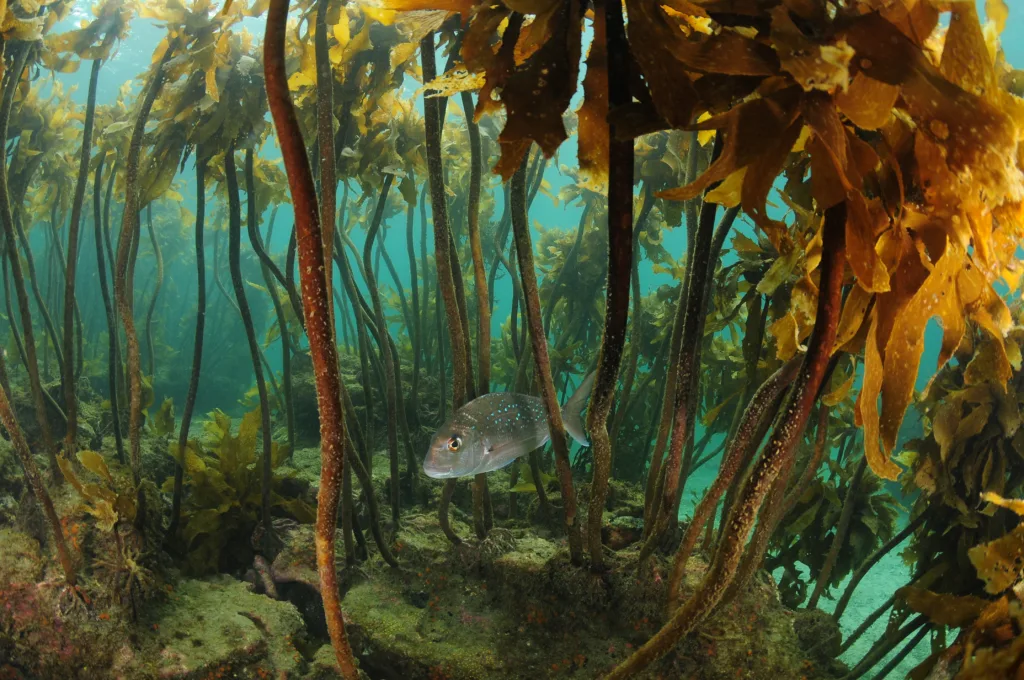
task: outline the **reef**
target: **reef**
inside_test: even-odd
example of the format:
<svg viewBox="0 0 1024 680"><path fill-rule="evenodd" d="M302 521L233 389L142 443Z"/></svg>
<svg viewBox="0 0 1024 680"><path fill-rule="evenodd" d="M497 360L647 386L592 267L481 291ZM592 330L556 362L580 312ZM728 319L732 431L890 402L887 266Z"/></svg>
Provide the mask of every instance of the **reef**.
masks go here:
<svg viewBox="0 0 1024 680"><path fill-rule="evenodd" d="M471 494L457 494L452 509L451 529L468 539L455 546L443 534L436 513L408 512L392 548L402 567L390 568L373 546L358 565L338 564L346 624L361 671L367 678L479 679L521 677L601 677L663 623L669 560L657 554L637 573L643 493L631 485L615 482L609 495L605 538L622 543L616 553L609 550L609 571L600 575L568 568L566 539L526 518L503 520L482 541L472 538ZM109 591L98 567L86 581L87 602L67 609L57 576L39 541L20 528L0 528L0 547L5 557L0 567L0 676L6 680L38 678L287 678L325 680L340 677L327 639L311 526L294 524L281 527L282 546L272 563L229 574L190 579L171 565L168 556L140 558L155 571L144 576L144 605L136 615ZM793 677L822 678L842 677L834 660L805 653L831 619L809 633L804 614L788 610L780 602L776 586L766 574L713 618L706 627L641 677L712 679ZM84 562L97 562L109 538L88 525L71 488L57 497L76 548ZM289 464L298 479L317 477L316 450L299 450ZM695 557L683 590L695 588L707 565ZM535 502L523 504L524 515L536 513ZM509 511L506 503L494 507L500 518ZM508 475L500 472L492 483L508 483Z"/></svg>

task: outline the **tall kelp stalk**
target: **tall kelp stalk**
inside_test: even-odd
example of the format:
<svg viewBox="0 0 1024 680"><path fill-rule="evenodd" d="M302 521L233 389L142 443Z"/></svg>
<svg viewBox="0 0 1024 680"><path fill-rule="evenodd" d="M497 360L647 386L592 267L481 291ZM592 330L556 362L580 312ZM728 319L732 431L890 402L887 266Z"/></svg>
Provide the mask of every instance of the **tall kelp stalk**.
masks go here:
<svg viewBox="0 0 1024 680"><path fill-rule="evenodd" d="M0 353L0 386L4 391L6 395L10 398L11 388L9 375L6 364L6 361L2 353Z"/></svg>
<svg viewBox="0 0 1024 680"><path fill-rule="evenodd" d="M400 523L400 486L397 424L398 410L395 382L396 369L390 346L390 335L388 331L379 290L371 269L372 251L383 217L394 176L390 173L385 173L371 222L368 227L363 253L363 264L365 271L366 281L375 317L380 350L385 374L384 378L387 403L387 437L391 476L390 485L390 494L393 526L397 529Z"/></svg>
<svg viewBox="0 0 1024 680"><path fill-rule="evenodd" d="M458 408L466 401L467 351L467 340L461 320L451 256L451 236L441 154L441 144L443 121L440 110L440 99L424 96L424 114L428 172L434 236L434 253L439 284L447 320L449 341L452 349L453 387L453 408ZM436 63L433 32L423 38L420 47L424 81L429 82L436 77Z"/></svg>
<svg viewBox="0 0 1024 680"><path fill-rule="evenodd" d="M409 488L412 497L416 497L418 460L412 441L408 416L403 393L400 355L396 344L386 326L377 321L375 324L379 330L386 332L386 337L394 368L392 378L394 384L396 403L396 414L406 454ZM411 333L412 320L402 284L394 264L386 248L382 230L378 228L376 238L377 256L382 258L393 280L407 327L407 331ZM376 278L373 283L376 287Z"/></svg>
<svg viewBox="0 0 1024 680"><path fill-rule="evenodd" d="M335 230L335 239L334 258L339 270L345 290L353 310L354 321L356 328L360 365L360 376L364 394L364 410L365 424L363 432L366 438L366 445L367 457L364 462L370 468L369 452L373 450L374 443L373 428L373 401L371 393L370 363L369 356L370 347L366 321L359 300L358 292L347 254L341 243L340 231Z"/></svg>
<svg viewBox="0 0 1024 680"><path fill-rule="evenodd" d="M316 75L317 141L320 182L320 219L326 263L332 262L333 235L335 222L337 191L333 105L334 76L328 48L328 29L327 16L331 0L316 0L314 48ZM329 266L325 270L328 299L332 299L333 268ZM333 304L329 309L333 320Z"/></svg>
<svg viewBox="0 0 1024 680"><path fill-rule="evenodd" d="M729 444L716 478L694 510L692 519L677 551L668 585L669 593L669 613L674 612L680 596L680 586L687 562L701 532L717 506L723 494L737 476L743 471L745 462L750 460L760 445L763 437L775 416L780 399L796 376L799 363L794 359L780 368L759 387L744 411L739 426Z"/></svg>
<svg viewBox="0 0 1024 680"><path fill-rule="evenodd" d="M14 207L12 215L17 238L24 255L27 278L38 308L49 341L49 345L44 345L44 350L48 351L52 348L59 372L62 376L64 368L64 359L61 347L61 340L49 310L51 306L47 300L40 285L31 246L22 222L22 210ZM56 268L47 266L47 275L55 273ZM16 206L21 202L16 195L12 204Z"/></svg>
<svg viewBox="0 0 1024 680"><path fill-rule="evenodd" d="M472 96L467 90L461 93L463 109L465 113L470 147L470 178L467 211L467 220L469 240L472 254L475 290L477 301L477 394L482 395L490 392L490 361L491 314L488 302L489 297L479 222L482 164L481 141L479 127L473 119L472 112L474 108Z"/></svg>
<svg viewBox="0 0 1024 680"><path fill-rule="evenodd" d="M480 132L471 112L474 108L472 96L467 90L460 94L465 115L470 145L470 178L467 211L467 224L473 264L474 282L477 306L477 395L484 395L490 391L491 353L491 316L479 221L482 166L482 158ZM474 517L478 538L485 538L488 527L483 519L483 508L487 494L487 476L479 473L474 480L473 505Z"/></svg>
<svg viewBox="0 0 1024 680"><path fill-rule="evenodd" d="M163 257L152 219L152 202L146 206L146 216L147 230L156 265L154 286L153 291L147 311L145 322L145 328L147 351L147 372L151 381L155 381L155 353L152 324L164 278L164 264Z"/></svg>
<svg viewBox="0 0 1024 680"><path fill-rule="evenodd" d="M285 38L289 0L270 0L264 44L265 79L269 105L281 147L293 203L304 313L316 386L321 433L321 474L319 488L315 539L319 577L328 630L343 677L347 680L357 680L359 675L355 659L347 638L340 604L335 559L335 529L344 468L345 424L341 404L341 380L337 369L338 359L330 313L331 299L327 288L325 252L314 183L296 114L290 98L285 61Z"/></svg>
<svg viewBox="0 0 1024 680"><path fill-rule="evenodd" d="M274 539L271 518L272 464L272 441L270 408L260 351L242 276L240 258L241 236L241 211L236 166L234 157L235 149L233 141L225 152L224 167L228 196L229 218L229 267L233 290L249 348L261 411L262 439L262 455L261 464L263 544L264 554L271 555ZM258 219L255 194L251 192L247 197L247 220L251 224Z"/></svg>
<svg viewBox="0 0 1024 680"><path fill-rule="evenodd" d="M204 236L206 204L205 184L206 162L205 149L197 145L195 150L196 184L195 249L197 280L197 303L192 364L187 394L183 407L177 445L178 446L177 465L175 469L171 516L168 534L172 540L176 536L181 516L181 507L183 491L184 471L189 433L200 381L206 316L206 273Z"/></svg>
<svg viewBox="0 0 1024 680"><path fill-rule="evenodd" d="M420 306L420 317L418 321L418 333L421 357L424 367L429 373L431 366L429 352L429 341L426 331L429 312L430 292L431 288L428 273L427 244L428 240L427 234L428 220L427 211L428 183L425 183L419 194L420 238L419 269L422 274L422 302ZM411 248L409 254L411 271L415 274L415 257ZM418 382L414 382L413 399L418 399ZM418 380L418 376L414 376L414 381Z"/></svg>
<svg viewBox="0 0 1024 680"><path fill-rule="evenodd" d="M51 299L50 306L55 307L58 303L63 305L63 291L59 291L59 284L55 284L54 280L67 282L68 270L68 262L58 226L64 223L64 213L58 210L58 203L60 196L58 191L58 196L52 207L48 230L51 246L49 250L50 260L48 264L48 295ZM82 329L82 320L77 298L72 306L72 316L73 320L72 333L73 340L70 355L71 359L72 381L77 381L81 375L83 353L81 343ZM64 341L63 332L63 317L61 323L61 345ZM61 377L62 387L65 381L62 372Z"/></svg>
<svg viewBox="0 0 1024 680"><path fill-rule="evenodd" d="M632 308L630 314L629 336L631 349L623 377L620 403L615 408L612 419L613 423L610 435L613 447L612 470L615 466L615 446L623 423L632 403L633 389L639 362L644 328L642 317L642 301L639 270L640 256L634 256L632 264L631 279ZM654 198L650 185L645 182L641 193L642 204L633 229L632 244L634 255L639 251L639 236L653 208Z"/></svg>
<svg viewBox="0 0 1024 680"><path fill-rule="evenodd" d="M868 572L884 557L907 539L924 524L930 513L926 508L910 520L905 527L895 534L884 544L877 549L854 571L837 603L833 613L834 619L839 623L855 591Z"/></svg>
<svg viewBox="0 0 1024 680"><path fill-rule="evenodd" d="M23 329L22 342L26 367L29 377L30 387L38 423L51 465L50 473L55 481L59 478L55 445L53 441L39 371L35 335L32 325L32 317L20 258L18 252L16 231L8 183L8 169L6 159L0 159L0 220L3 226L8 258ZM15 95L26 67L30 45L25 44L16 48L13 67L7 69L2 102L0 106L0 139L6 139ZM6 44L0 42L0 54L5 51Z"/></svg>
<svg viewBox="0 0 1024 680"><path fill-rule="evenodd" d="M70 358L74 352L74 335L76 288L76 278L79 244L79 233L89 169L95 113L98 76L103 60L95 59L92 63L89 82L80 158L68 232L68 246L65 279L63 319L63 354ZM65 456L71 456L75 454L77 433L77 394L74 365L69 361L65 364L62 380L64 386L65 406L67 422L64 451Z"/></svg>
<svg viewBox="0 0 1024 680"><path fill-rule="evenodd" d="M114 410L119 418L121 432L125 432L123 413L128 400L126 381L121 351L120 335L117 324L118 313L116 307L116 301L114 297L114 282L116 275L116 258L113 251L111 231L111 210L113 202L113 191L118 169L118 163L115 157L111 162L103 197L103 213L102 218L103 244L106 260L109 264L111 281L108 293L111 301L111 309L108 333L112 343L115 360L111 369L114 373L114 379L117 393L116 397L119 408ZM98 260L104 256L98 253Z"/></svg>
<svg viewBox="0 0 1024 680"><path fill-rule="evenodd" d="M7 431L16 454L21 464L29 486L36 500L41 504L47 521L53 534L56 551L68 586L72 588L76 586L76 573L72 559L65 540L60 518L56 512L51 498L47 490L23 432L17 420L5 390L0 390L0 420Z"/></svg>
<svg viewBox="0 0 1024 680"><path fill-rule="evenodd" d="M815 320L806 355L791 388L773 432L761 455L756 461L730 514L721 544L699 587L682 606L677 609L664 627L608 676L609 680L618 680L633 677L667 652L684 636L704 622L722 598L734 577L762 503L783 470L789 467L810 415L826 373L836 336L842 299L842 283L845 260L846 203L840 203L825 210L818 302Z"/></svg>
<svg viewBox="0 0 1024 680"><path fill-rule="evenodd" d="M410 271L410 299L412 318L412 324L409 330L413 356L409 410L412 415L413 423L418 426L420 421L419 416L418 393L423 350L423 333L420 309L420 299L414 235L415 213L416 203L411 203L407 206L406 237L407 254ZM420 202L425 202L425 196L421 191L420 196Z"/></svg>
<svg viewBox="0 0 1024 680"><path fill-rule="evenodd" d="M616 139L616 125L608 127L608 273L604 330L597 363L597 372L587 418L587 427L592 447L593 471L589 505L587 534L592 571L604 571L602 532L603 515L611 469L612 445L607 426L625 343L629 310L633 252L633 139ZM621 0L601 0L595 13L594 38L588 60L588 84L607 87L607 106L613 108L627 105L631 102L628 52ZM521 270L527 268L520 249ZM534 342L535 356L541 357Z"/></svg>
<svg viewBox="0 0 1024 680"><path fill-rule="evenodd" d="M661 407L653 453L650 461L645 488L644 534L647 541L641 551L641 564L654 548L654 539L650 536L655 533L656 526L661 519L659 500L663 494L664 475L662 468L665 450L671 431L673 409L675 405L679 354L686 310L689 276L687 275L681 285L675 310L669 344L667 369L663 383ZM687 263L691 262L691 255L694 251L697 216L694 201L687 201L684 206L687 246ZM684 181L689 184L696 176L697 162L696 150L698 137L696 131L687 135L687 162L684 168Z"/></svg>
<svg viewBox="0 0 1024 680"><path fill-rule="evenodd" d="M539 294L527 213L526 194L526 164L525 160L513 174L510 187L512 224L532 348L548 420L548 424L561 491L565 527L567 531L571 562L575 565L582 564L582 542L581 529L577 516L576 492L574 487L568 446L556 389L552 378L547 341L543 328ZM627 286L629 268L627 259L626 272ZM631 239L631 234L627 228L627 237Z"/></svg>
<svg viewBox="0 0 1024 680"><path fill-rule="evenodd" d="M717 208L717 203L703 201L700 208L693 248L687 254L687 276L685 304L675 378L674 412L671 428L671 437L661 473L665 481L660 484L662 492L653 501L660 504L660 514L655 515L656 525L648 541L658 540L667 530L676 527L679 502L692 456L693 447L687 445L693 435L696 418L700 359L704 343L702 338L708 298L707 291L712 283L707 273L712 265L712 246ZM721 146L721 135L717 135L712 159L719 157ZM689 154L697 154L697 146L692 145Z"/></svg>
<svg viewBox="0 0 1024 680"><path fill-rule="evenodd" d="M0 259L2 262L2 269L5 297L5 309L8 319L12 320L10 326L11 336L17 348L18 356L22 363L27 365L25 347L14 322L15 314L11 298L11 291L13 287L9 271L9 258L5 256Z"/></svg>
<svg viewBox="0 0 1024 680"><path fill-rule="evenodd" d="M125 198L115 264L115 302L125 330L127 359L127 375L129 386L129 451L133 482L137 490L136 526L140 528L145 525L145 498L141 484L142 478L140 441L142 421L142 382L140 349L134 319L134 264L139 238L139 168L142 142L149 113L166 79L165 68L175 49L169 42L156 66L136 116L125 165Z"/></svg>
<svg viewBox="0 0 1024 680"><path fill-rule="evenodd" d="M94 174L93 189L93 204L94 232L98 278L108 333L108 385L111 420L118 460L123 464L127 463L124 446L119 406L118 366L120 362L118 347L118 334L113 303L108 285L104 247L102 205L103 172L107 155L100 153ZM111 175L115 171L112 166Z"/></svg>
<svg viewBox="0 0 1024 680"><path fill-rule="evenodd" d="M266 264L261 264L261 269L267 289L273 305L278 325L282 352L282 388L284 395L284 402L282 406L285 412L287 434L290 452L295 452L295 422L293 396L292 353L292 342L286 314L272 272ZM247 220L250 241L258 243L261 251L266 253L272 240L274 225L279 206L275 205L270 216L266 238L261 241L257 226L257 220ZM247 195L255 195L254 153L251 148L246 150L245 161L245 178Z"/></svg>
<svg viewBox="0 0 1024 680"><path fill-rule="evenodd" d="M452 353L452 409L457 409L465 403L467 394L468 365L467 340L461 318L452 260L451 235L449 225L441 151L441 142L443 121L440 100L432 97L424 97L424 115L428 176L433 223L436 268L440 292L447 320L448 335ZM437 75L434 36L432 31L422 39L420 46L424 82L431 82ZM446 481L439 510L442 530L452 543L458 543L459 539L450 528L447 515L448 505L455 486L454 479ZM444 362L439 360L442 370Z"/></svg>
<svg viewBox="0 0 1024 680"><path fill-rule="evenodd" d="M45 286L40 286L42 293L42 299L40 311L45 320L49 314L49 310L57 306L55 279L57 268L53 233L57 230L54 228L44 235L43 253L45 277ZM56 332L55 325L51 334L51 342L44 346L43 366L43 375L48 381L52 375L49 361L51 346L57 358L57 375L59 380L63 373L63 354L60 345L60 337ZM30 281L36 281L34 269L34 257L30 250L26 250L30 256L26 260ZM51 328L47 327L48 333ZM18 218L16 213L16 224ZM53 219L51 224L57 220Z"/></svg>
<svg viewBox="0 0 1024 680"><path fill-rule="evenodd" d="M399 300L399 306L402 313L402 317L406 324L407 331L411 337L413 325L412 316L404 286L398 273L397 269L391 256L387 249L383 230L379 230L377 235L376 250L376 256L383 259L384 264L387 269L390 276Z"/></svg>
<svg viewBox="0 0 1024 680"><path fill-rule="evenodd" d="M810 609L815 609L829 582L830 577L840 551L845 543L857 501L859 487L867 469L867 457L862 457L856 465L853 476L847 487L843 502L839 521L836 527L832 542L822 567L818 573L818 577L806 606Z"/></svg>

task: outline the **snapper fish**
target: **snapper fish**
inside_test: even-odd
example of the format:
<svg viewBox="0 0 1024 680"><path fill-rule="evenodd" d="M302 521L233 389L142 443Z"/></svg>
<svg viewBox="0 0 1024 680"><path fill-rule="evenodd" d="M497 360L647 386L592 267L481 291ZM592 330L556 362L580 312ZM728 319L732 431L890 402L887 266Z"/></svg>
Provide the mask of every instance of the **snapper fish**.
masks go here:
<svg viewBox="0 0 1024 680"><path fill-rule="evenodd" d="M551 438L544 403L540 397L514 393L488 393L469 402L455 412L435 434L423 463L423 469L428 477L439 479L465 477L500 469L510 464L516 459L544 445ZM595 375L590 373L562 408L563 423L568 434L582 446L589 446L581 414L592 389Z"/></svg>

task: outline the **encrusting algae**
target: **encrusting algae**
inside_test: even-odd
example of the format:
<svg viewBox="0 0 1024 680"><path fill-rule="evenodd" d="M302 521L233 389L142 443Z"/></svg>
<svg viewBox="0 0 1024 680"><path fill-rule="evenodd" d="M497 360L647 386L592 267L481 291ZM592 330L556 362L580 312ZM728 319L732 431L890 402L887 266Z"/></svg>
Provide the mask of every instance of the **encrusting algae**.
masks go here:
<svg viewBox="0 0 1024 680"><path fill-rule="evenodd" d="M1024 678L1024 431L1021 426L1024 205L1024 75L1012 66L1024 25L1006 0L669 0L296 0L10 0L0 4L2 342L0 381L0 680L47 678L844 678Z"/></svg>

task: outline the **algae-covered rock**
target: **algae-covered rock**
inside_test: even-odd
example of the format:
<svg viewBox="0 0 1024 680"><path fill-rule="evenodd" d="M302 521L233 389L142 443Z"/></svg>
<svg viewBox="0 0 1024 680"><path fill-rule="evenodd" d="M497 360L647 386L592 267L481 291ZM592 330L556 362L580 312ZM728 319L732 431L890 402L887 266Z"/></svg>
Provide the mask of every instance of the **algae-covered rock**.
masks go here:
<svg viewBox="0 0 1024 680"><path fill-rule="evenodd" d="M842 633L838 623L833 616L819 609L799 610L794 612L793 625L800 647L815 663L824 667L828 667L838 663L835 659L839 656L842 640Z"/></svg>
<svg viewBox="0 0 1024 680"><path fill-rule="evenodd" d="M627 515L623 515L611 519L602 529L602 541L613 550L619 550L635 543L642 538L643 528L643 519Z"/></svg>
<svg viewBox="0 0 1024 680"><path fill-rule="evenodd" d="M10 525L14 523L18 510L18 499L22 492L22 473L11 444L6 440L0 437L0 525Z"/></svg>
<svg viewBox="0 0 1024 680"><path fill-rule="evenodd" d="M141 643L139 658L151 660L160 678L191 678L206 677L219 671L241 673L241 669L263 668L278 677L297 676L304 660L293 644L303 627L302 618L293 605L251 593L243 582L224 576L209 580L191 580L180 583L167 600L145 615L146 633Z"/></svg>
<svg viewBox="0 0 1024 680"><path fill-rule="evenodd" d="M34 583L42 579L43 565L41 560L39 543L34 539L22 533L10 528L0 528L0 579L0 590L5 585L23 583Z"/></svg>

